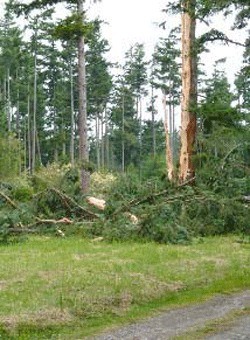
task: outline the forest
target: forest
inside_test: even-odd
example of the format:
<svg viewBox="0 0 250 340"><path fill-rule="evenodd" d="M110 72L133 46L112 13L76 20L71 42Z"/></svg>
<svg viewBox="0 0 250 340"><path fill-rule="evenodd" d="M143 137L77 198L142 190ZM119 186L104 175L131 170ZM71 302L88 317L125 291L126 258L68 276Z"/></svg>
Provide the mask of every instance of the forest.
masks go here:
<svg viewBox="0 0 250 340"><path fill-rule="evenodd" d="M236 234L247 240L250 234L250 45L249 27L250 5L246 0L190 0L172 1L162 9L165 14L180 18L181 24L166 31L164 22L159 24L162 28L162 36L156 41L153 54L147 59L144 44L138 41L125 53L123 61L112 62L107 58L111 46L102 33L103 21L99 18L89 19L85 0L39 0L25 1L7 0L1 16L0 32L0 240L5 243L20 241L32 234L83 237L110 241L117 240L142 240L160 243L189 244L194 238L212 235ZM213 43L218 42L226 45L241 46L244 50L242 63L232 85L228 80L225 69L226 55L217 60L209 77L205 65L201 63L201 54L213 52ZM246 35L245 42L237 41L210 25L210 19L222 13L225 21L232 16L234 20L232 30ZM204 34L199 35L196 28L198 22L205 22L208 28ZM64 6L64 16L58 18L58 5ZM163 112L165 119L159 118L159 112ZM91 1L90 6L95 6L95 1Z"/></svg>

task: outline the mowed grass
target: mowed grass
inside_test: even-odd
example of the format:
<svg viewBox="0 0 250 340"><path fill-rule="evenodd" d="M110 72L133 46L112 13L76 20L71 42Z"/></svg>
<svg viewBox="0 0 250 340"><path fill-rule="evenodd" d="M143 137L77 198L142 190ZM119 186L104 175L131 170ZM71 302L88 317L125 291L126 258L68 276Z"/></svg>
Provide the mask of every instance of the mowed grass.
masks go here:
<svg viewBox="0 0 250 340"><path fill-rule="evenodd" d="M148 315L152 312L164 308L171 308L184 304L201 301L217 293L227 292L250 288L250 244L238 243L235 237L222 237L206 238L189 246L161 245L153 243L97 243L74 237L61 239L50 237L34 237L22 243L0 247L0 339L79 339L116 324L127 322Z"/></svg>

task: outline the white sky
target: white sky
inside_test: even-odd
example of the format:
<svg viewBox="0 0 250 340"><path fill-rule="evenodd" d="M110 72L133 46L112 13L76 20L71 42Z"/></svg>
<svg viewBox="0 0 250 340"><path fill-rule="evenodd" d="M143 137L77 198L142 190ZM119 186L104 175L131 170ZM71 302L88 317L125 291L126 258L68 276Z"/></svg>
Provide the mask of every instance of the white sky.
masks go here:
<svg viewBox="0 0 250 340"><path fill-rule="evenodd" d="M161 11L169 0L103 0L99 3L93 4L93 0L86 0L86 6L89 6L88 14L92 18L97 16L108 23L103 26L103 35L109 41L111 48L109 58L114 62L122 62L126 51L137 42L145 44L147 58L150 59L155 45L158 41L160 36L164 37L168 35L168 31L179 24L179 16L169 17ZM235 73L240 69L242 60L242 53L243 49L234 45L228 46L223 46L217 43L209 46L211 53L202 56L202 61L205 65L206 72L210 75L215 60L222 58L227 57L225 67L227 75L231 83L233 83ZM229 32L230 27L232 20L227 20L221 15L216 18L211 26L225 31L232 39L244 41L245 37L244 32ZM204 25L197 26L197 35L198 35L209 29ZM160 29L157 24L165 20L167 21L166 30ZM4 4L5 0L0 0L0 5Z"/></svg>
<svg viewBox="0 0 250 340"><path fill-rule="evenodd" d="M113 61L121 61L124 57L125 52L136 42L145 43L148 58L150 58L154 47L160 36L167 36L169 30L179 24L179 20L178 16L168 17L161 11L169 0L102 0L101 2L90 6L89 14L91 17L98 16L109 24L103 26L103 33L110 43L112 47L110 55ZM235 74L241 66L241 57L243 49L234 45L228 46L222 45L218 43L214 43L207 46L211 49L211 53L204 55L202 60L206 65L207 71L211 70L215 60L226 57L228 58L225 65L227 74L232 83ZM231 38L239 41L244 42L245 36L244 32L230 32L230 27L233 21L232 18L226 19L221 15L215 18L210 26L224 31ZM197 25L197 36L210 28L203 25ZM158 27L157 23L167 20L166 31Z"/></svg>

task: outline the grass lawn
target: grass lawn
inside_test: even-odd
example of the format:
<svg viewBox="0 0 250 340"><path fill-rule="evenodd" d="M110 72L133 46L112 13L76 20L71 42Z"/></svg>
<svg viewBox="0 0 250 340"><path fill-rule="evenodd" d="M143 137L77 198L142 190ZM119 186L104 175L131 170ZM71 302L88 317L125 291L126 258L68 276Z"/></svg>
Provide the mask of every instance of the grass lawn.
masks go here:
<svg viewBox="0 0 250 340"><path fill-rule="evenodd" d="M206 238L189 246L161 245L153 243L96 243L74 237L61 239L52 237L33 237L22 243L11 245L0 245L0 339L79 339L110 326L148 315L156 310L201 301L219 292L230 292L250 287L250 244L238 243L236 237L222 237Z"/></svg>

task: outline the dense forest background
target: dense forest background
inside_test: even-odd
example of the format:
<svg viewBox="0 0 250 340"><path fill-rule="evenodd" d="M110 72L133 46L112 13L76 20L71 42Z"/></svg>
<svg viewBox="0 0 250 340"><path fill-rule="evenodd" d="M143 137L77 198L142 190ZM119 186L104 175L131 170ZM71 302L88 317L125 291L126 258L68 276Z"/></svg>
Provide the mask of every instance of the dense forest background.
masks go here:
<svg viewBox="0 0 250 340"><path fill-rule="evenodd" d="M29 5L11 0L6 2L0 25L0 185L1 195L0 227L4 241L11 235L33 232L58 231L58 227L89 236L103 236L110 239L145 238L161 242L188 242L192 236L232 232L249 234L250 168L250 52L248 24L250 6L243 1L180 1L169 4L164 10L168 15L187 16L194 21L209 22L209 18L218 13L235 15L234 30L247 32L246 41L242 44L210 26L208 33L195 37L191 48L195 71L190 75L196 90L187 107L183 109L184 83L183 59L184 25L172 28L169 32L163 28L162 37L157 41L151 58L146 58L144 45L138 42L125 53L123 61L112 63L108 60L109 43L102 35L103 22L99 19L89 20L82 1L65 1L65 18L57 19L56 4L61 1L32 1ZM207 77L206 66L200 63L200 55L209 49L212 54L214 40L225 44L241 45L244 49L243 60L240 70L235 76L234 84L229 83L225 70L225 56L215 62L212 75ZM183 164L179 155L183 145L184 117L190 111L196 124L191 138L187 137L190 142L190 173L179 175ZM101 212L88 204L86 198L91 195L106 200L106 208ZM89 173L93 173L90 186L83 178ZM176 122L181 109L181 130ZM84 74L82 79L79 60L83 61ZM159 119L159 111L165 112L165 120ZM82 137L84 133L88 140L88 146ZM82 98L79 91L82 85Z"/></svg>

